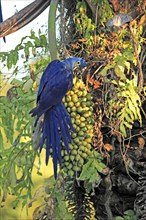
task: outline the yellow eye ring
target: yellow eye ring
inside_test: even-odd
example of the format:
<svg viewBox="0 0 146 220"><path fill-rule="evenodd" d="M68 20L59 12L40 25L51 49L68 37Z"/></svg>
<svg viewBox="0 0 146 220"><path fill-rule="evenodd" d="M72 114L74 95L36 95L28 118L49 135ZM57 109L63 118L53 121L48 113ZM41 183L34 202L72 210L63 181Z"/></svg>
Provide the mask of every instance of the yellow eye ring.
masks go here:
<svg viewBox="0 0 146 220"><path fill-rule="evenodd" d="M80 65L80 61L77 61L76 64L79 65Z"/></svg>

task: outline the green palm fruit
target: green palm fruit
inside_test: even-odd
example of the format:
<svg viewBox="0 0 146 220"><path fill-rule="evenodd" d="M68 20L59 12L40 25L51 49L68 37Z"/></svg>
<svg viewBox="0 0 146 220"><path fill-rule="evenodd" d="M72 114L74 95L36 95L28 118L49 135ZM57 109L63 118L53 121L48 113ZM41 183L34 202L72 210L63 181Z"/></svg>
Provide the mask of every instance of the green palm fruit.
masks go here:
<svg viewBox="0 0 146 220"><path fill-rule="evenodd" d="M80 167L76 165L73 167L74 172L75 171L80 171Z"/></svg>
<svg viewBox="0 0 146 220"><path fill-rule="evenodd" d="M71 117L73 125L75 122L75 118L73 118Z"/></svg>
<svg viewBox="0 0 146 220"><path fill-rule="evenodd" d="M88 97L87 93L88 94L86 90L85 89L82 93L82 96L86 96L86 97L88 100L87 95Z"/></svg>
<svg viewBox="0 0 146 220"><path fill-rule="evenodd" d="M73 106L71 109L72 112L76 112L76 108L77 110L76 106Z"/></svg>
<svg viewBox="0 0 146 220"><path fill-rule="evenodd" d="M81 123L79 119L77 119L76 121L75 119L75 124L77 125L81 125L79 124Z"/></svg>
<svg viewBox="0 0 146 220"><path fill-rule="evenodd" d="M70 158L71 161L74 161L75 157L76 156L71 155Z"/></svg>
<svg viewBox="0 0 146 220"><path fill-rule="evenodd" d="M65 148L64 143L62 146L63 149L61 153L63 158L62 166L64 174L65 175L72 176L77 172L81 172L83 166L86 161L86 160L92 149L92 147L91 142L92 144L93 130L94 123L93 106L92 97L90 93L89 94L85 85L82 80L75 78L74 77L73 87L71 91L69 91L67 95L63 98L63 102L67 110L70 115L73 125L75 129L75 132L72 132L72 142L69 146L70 151L69 156Z"/></svg>
<svg viewBox="0 0 146 220"><path fill-rule="evenodd" d="M65 157L64 155L64 160L67 161L69 161L69 156L67 154Z"/></svg>
<svg viewBox="0 0 146 220"><path fill-rule="evenodd" d="M72 177L74 175L74 171L73 170L69 170L68 172L68 176Z"/></svg>
<svg viewBox="0 0 146 220"><path fill-rule="evenodd" d="M85 135L84 131L80 130L78 133L79 136L85 136Z"/></svg>
<svg viewBox="0 0 146 220"><path fill-rule="evenodd" d="M68 96L68 94L65 98L65 99L67 103L71 101L71 96Z"/></svg>
<svg viewBox="0 0 146 220"><path fill-rule="evenodd" d="M84 130L84 132L88 130L87 127L83 127L82 130L83 132Z"/></svg>
<svg viewBox="0 0 146 220"><path fill-rule="evenodd" d="M71 144L69 144L69 149L72 150L74 149L74 146Z"/></svg>
<svg viewBox="0 0 146 220"><path fill-rule="evenodd" d="M74 94L71 99L73 103L79 102L78 101L78 96L75 94Z"/></svg>
<svg viewBox="0 0 146 220"><path fill-rule="evenodd" d="M74 149L74 151L73 149L71 153L73 154L71 155L77 155L78 153L78 151Z"/></svg>
<svg viewBox="0 0 146 220"><path fill-rule="evenodd" d="M83 152L85 148L82 144L80 147L81 152L82 150Z"/></svg>
<svg viewBox="0 0 146 220"><path fill-rule="evenodd" d="M84 160L80 155L80 160L78 161L78 165L81 166L83 166L84 162Z"/></svg>
<svg viewBox="0 0 146 220"><path fill-rule="evenodd" d="M78 149L79 148L77 144L74 144L73 147L73 149Z"/></svg>
<svg viewBox="0 0 146 220"><path fill-rule="evenodd" d="M85 117L81 116L83 117L80 117L80 120L83 122L86 120Z"/></svg>
<svg viewBox="0 0 146 220"><path fill-rule="evenodd" d="M71 112L71 108L69 107L67 107L68 114L69 113Z"/></svg>
<svg viewBox="0 0 146 220"><path fill-rule="evenodd" d="M70 164L72 167L72 164L68 162L64 162L64 164L67 168Z"/></svg>
<svg viewBox="0 0 146 220"><path fill-rule="evenodd" d="M71 100L68 104L69 107L73 107L74 106L74 102L72 101Z"/></svg>
<svg viewBox="0 0 146 220"><path fill-rule="evenodd" d="M80 157L79 153L76 157L76 161L79 161L81 157Z"/></svg>
<svg viewBox="0 0 146 220"><path fill-rule="evenodd" d="M67 165L68 170L72 170L73 166L71 163Z"/></svg>
<svg viewBox="0 0 146 220"><path fill-rule="evenodd" d="M83 153L81 154L82 158L87 158L87 154L85 153Z"/></svg>

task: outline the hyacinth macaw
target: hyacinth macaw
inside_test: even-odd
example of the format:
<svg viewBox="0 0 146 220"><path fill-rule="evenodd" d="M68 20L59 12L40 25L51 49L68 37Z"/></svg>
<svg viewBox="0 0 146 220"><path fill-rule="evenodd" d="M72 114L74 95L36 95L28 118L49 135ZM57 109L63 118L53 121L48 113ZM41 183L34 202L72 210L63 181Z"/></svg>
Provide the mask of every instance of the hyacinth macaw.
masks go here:
<svg viewBox="0 0 146 220"><path fill-rule="evenodd" d="M53 61L48 65L41 78L39 87L37 95L37 106L29 112L33 115L37 117L36 122L44 113L44 121L42 131L42 136L40 146L40 152L45 142L46 144L46 166L48 163L50 152L50 148L52 148L53 165L54 169L54 173L55 179L57 176L57 167L58 161L61 166L61 159L62 161L61 152L62 146L61 142L64 142L67 151L69 154L69 147L68 145L71 141L71 137L70 132L73 128L71 120L69 115L62 102L63 97L65 96L67 92L71 89L73 81L73 71L76 66L82 68L86 66L85 62L82 58L72 57L73 58L68 58L62 61L56 60Z"/></svg>
<svg viewBox="0 0 146 220"><path fill-rule="evenodd" d="M1 4L1 0L0 1L0 23L4 22L3 21L2 8ZM5 37L3 37L4 42L6 42Z"/></svg>

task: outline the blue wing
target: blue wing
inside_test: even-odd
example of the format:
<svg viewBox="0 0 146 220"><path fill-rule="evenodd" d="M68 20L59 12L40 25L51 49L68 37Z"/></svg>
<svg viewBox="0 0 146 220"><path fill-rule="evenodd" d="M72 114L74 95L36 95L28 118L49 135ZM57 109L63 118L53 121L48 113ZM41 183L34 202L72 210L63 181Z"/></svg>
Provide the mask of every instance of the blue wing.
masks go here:
<svg viewBox="0 0 146 220"><path fill-rule="evenodd" d="M39 89L37 95L37 104L39 100L42 92L45 86L49 79L52 75L55 64L59 63L61 61L57 60L53 60L53 61L49 63L49 64L45 70L41 78L40 83Z"/></svg>
<svg viewBox="0 0 146 220"><path fill-rule="evenodd" d="M58 104L62 101L62 99L71 87L72 85L73 77L73 73L71 69L64 66L66 65L60 62L59 63L55 63L55 65L51 68L50 69L49 74L45 72L45 77L44 74L43 74L40 85L38 95L37 102L38 100L38 106L32 110L31 109L32 116L38 115L37 116L39 117L48 110L54 106Z"/></svg>

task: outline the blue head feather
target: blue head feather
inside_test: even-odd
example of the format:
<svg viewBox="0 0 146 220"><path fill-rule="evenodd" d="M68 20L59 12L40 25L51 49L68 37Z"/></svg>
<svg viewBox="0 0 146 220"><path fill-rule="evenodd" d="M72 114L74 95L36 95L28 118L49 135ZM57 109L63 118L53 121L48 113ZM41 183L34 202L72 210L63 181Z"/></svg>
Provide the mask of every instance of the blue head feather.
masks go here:
<svg viewBox="0 0 146 220"><path fill-rule="evenodd" d="M65 65L72 69L76 68L74 67L84 68L86 65L86 63L84 59L76 57L70 57L72 58L68 58L60 62L66 63L65 64Z"/></svg>

